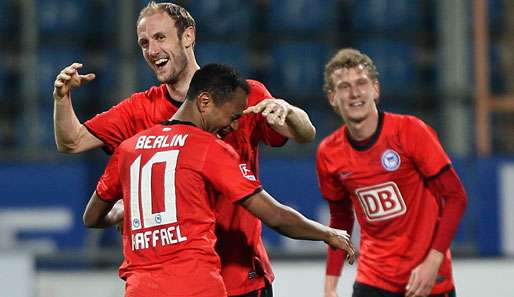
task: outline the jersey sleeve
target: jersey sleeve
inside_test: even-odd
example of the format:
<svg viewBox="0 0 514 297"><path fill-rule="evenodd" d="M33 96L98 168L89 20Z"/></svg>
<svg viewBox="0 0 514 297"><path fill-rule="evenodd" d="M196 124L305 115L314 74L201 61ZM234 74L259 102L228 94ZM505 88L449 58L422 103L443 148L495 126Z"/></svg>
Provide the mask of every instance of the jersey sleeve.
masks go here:
<svg viewBox="0 0 514 297"><path fill-rule="evenodd" d="M203 168L203 173L206 178L213 186L216 190L231 201L236 202L246 198L261 190L261 184L252 171L243 163L239 162L239 156L231 146L220 140L217 140L210 145L206 159Z"/></svg>
<svg viewBox="0 0 514 297"><path fill-rule="evenodd" d="M353 230L354 218L353 205L351 199L346 199L342 201L328 201L330 216L330 227L347 231L351 235ZM346 257L346 252L342 250L328 247L327 251L326 268L326 275L340 276L342 268L344 265L344 261Z"/></svg>
<svg viewBox="0 0 514 297"><path fill-rule="evenodd" d="M256 121L256 125L259 139L263 141L267 145L274 147L278 147L283 146L287 141L289 139L276 131L268 124L266 120L263 116L259 114L255 114ZM274 98L265 86L261 83L257 81L253 80L249 80L248 83L250 87L249 102L250 104L255 105L266 99Z"/></svg>
<svg viewBox="0 0 514 297"><path fill-rule="evenodd" d="M320 191L323 197L328 200L332 201L336 201L343 200L345 196L344 186L340 182L329 169L329 158L325 155L323 147L324 147L323 142L319 148L317 153L316 164L317 174Z"/></svg>
<svg viewBox="0 0 514 297"><path fill-rule="evenodd" d="M107 166L104 172L100 178L97 184L96 190L97 194L102 200L111 202L116 201L122 198L122 189L119 177L119 168L118 170L119 154L117 150L111 157Z"/></svg>
<svg viewBox="0 0 514 297"><path fill-rule="evenodd" d="M435 131L429 126L419 119L412 117L403 125L402 130L407 131L403 135L402 141L407 149L408 153L424 176L428 178L436 175L444 168L451 163L439 140Z"/></svg>
<svg viewBox="0 0 514 297"><path fill-rule="evenodd" d="M85 127L96 137L102 141L106 146L105 148L108 153L113 153L119 144L136 133L132 124L134 121L134 112L136 108L134 105L135 99L134 95L127 98L118 104L110 108L110 109L95 116L84 123Z"/></svg>

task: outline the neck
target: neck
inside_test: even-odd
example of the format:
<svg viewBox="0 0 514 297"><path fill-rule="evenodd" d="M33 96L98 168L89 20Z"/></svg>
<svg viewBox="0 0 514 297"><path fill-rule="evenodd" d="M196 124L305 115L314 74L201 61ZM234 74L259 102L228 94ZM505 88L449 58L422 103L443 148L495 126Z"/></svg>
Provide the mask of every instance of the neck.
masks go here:
<svg viewBox="0 0 514 297"><path fill-rule="evenodd" d="M346 122L349 132L352 138L357 141L362 141L367 139L371 137L375 132L378 126L378 111L376 106L371 113L367 117L360 121L352 121L350 120Z"/></svg>
<svg viewBox="0 0 514 297"><path fill-rule="evenodd" d="M194 74L200 67L197 63L193 53L192 57L189 57L189 62L187 68L183 72L173 84L169 83L166 84L167 90L171 98L184 103L190 83Z"/></svg>
<svg viewBox="0 0 514 297"><path fill-rule="evenodd" d="M177 120L189 122L193 123L195 126L204 130L202 117L195 104L196 103L189 100L186 100L177 111L173 116L172 119Z"/></svg>

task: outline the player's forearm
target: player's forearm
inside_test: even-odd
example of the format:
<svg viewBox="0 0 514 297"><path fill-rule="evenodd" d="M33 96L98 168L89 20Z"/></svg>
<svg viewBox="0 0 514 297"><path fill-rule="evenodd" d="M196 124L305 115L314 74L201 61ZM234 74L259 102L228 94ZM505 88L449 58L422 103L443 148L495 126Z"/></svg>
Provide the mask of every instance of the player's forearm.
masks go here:
<svg viewBox="0 0 514 297"><path fill-rule="evenodd" d="M450 168L450 169L440 174L440 175L429 181L430 186L433 186L444 201L441 217L439 221L438 228L432 246L432 248L439 251L444 254L449 247L457 230L459 223L467 205L467 196L463 186L454 168Z"/></svg>
<svg viewBox="0 0 514 297"><path fill-rule="evenodd" d="M306 218L301 214L292 208L282 204L277 201L270 195L266 191L262 190L254 194L241 202L241 205L257 217L265 224L271 228L284 235L295 239L318 240L322 240L326 242L333 236L337 236L335 229L333 229Z"/></svg>
<svg viewBox="0 0 514 297"><path fill-rule="evenodd" d="M297 107L291 105L290 110L286 118L285 125L272 125L273 129L285 136L292 139L298 143L303 143L312 142L314 139L316 134L316 130L311 121L307 113L303 110Z"/></svg>
<svg viewBox="0 0 514 297"><path fill-rule="evenodd" d="M336 292L337 286L339 280L339 276L330 275L326 275L325 277L324 290L324 296L327 297L337 296Z"/></svg>
<svg viewBox="0 0 514 297"><path fill-rule="evenodd" d="M121 214L119 213L120 209L112 202L103 201L98 195L95 191L92 195L87 205L83 215L83 222L86 227L91 228L103 228L111 226L117 224L120 220L120 215L122 219L123 217L123 206L121 206Z"/></svg>
<svg viewBox="0 0 514 297"><path fill-rule="evenodd" d="M54 130L56 145L59 152L70 153L78 153L92 149L101 146L102 142L95 137L87 130L85 126L80 123L73 109L71 100L65 98L58 101L54 99Z"/></svg>
<svg viewBox="0 0 514 297"><path fill-rule="evenodd" d="M70 98L67 97L59 100L54 100L54 131L57 148L60 152L73 153L76 149L78 145L80 136L81 124L74 112Z"/></svg>
<svg viewBox="0 0 514 297"><path fill-rule="evenodd" d="M266 224L281 234L294 239L313 240L325 241L326 243L331 234L331 229L319 223L305 217L297 211L287 206L283 205L278 213L274 218L274 219Z"/></svg>
<svg viewBox="0 0 514 297"><path fill-rule="evenodd" d="M119 223L112 214L108 213L105 217L101 217L93 221L88 221L84 220L84 225L89 228L107 228L115 225Z"/></svg>

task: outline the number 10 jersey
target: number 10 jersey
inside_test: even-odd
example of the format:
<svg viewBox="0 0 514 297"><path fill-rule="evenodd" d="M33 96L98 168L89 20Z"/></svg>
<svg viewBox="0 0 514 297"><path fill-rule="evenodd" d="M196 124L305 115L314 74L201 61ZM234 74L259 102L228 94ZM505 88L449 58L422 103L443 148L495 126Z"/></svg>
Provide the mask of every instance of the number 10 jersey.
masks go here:
<svg viewBox="0 0 514 297"><path fill-rule="evenodd" d="M125 210L123 239L124 263L120 269L120 277L127 279L127 296L131 296L130 289L138 293L132 296L141 296L142 289L147 294L161 294L158 296L222 296L226 295L220 272L220 261L214 247L216 241L214 205L220 195L234 203L255 193L261 189L259 182L244 164L240 164L238 154L227 144L190 123L174 121L167 125L158 125L134 136L121 144L106 169L110 171L111 180L98 185L97 192L100 197L107 201L123 196Z"/></svg>

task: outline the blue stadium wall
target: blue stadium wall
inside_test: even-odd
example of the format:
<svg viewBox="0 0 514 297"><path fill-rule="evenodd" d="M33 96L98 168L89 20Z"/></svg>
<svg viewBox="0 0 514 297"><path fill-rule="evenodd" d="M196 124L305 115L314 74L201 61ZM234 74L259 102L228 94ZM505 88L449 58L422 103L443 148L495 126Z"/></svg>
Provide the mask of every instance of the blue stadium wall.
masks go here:
<svg viewBox="0 0 514 297"><path fill-rule="evenodd" d="M84 247L87 233L81 222L83 209L93 189L97 178L101 171L99 167L86 162L68 162L59 164L51 163L0 164L0 221L4 230L10 228L17 245L44 244L59 250L74 249ZM453 245L455 249L482 256L514 255L514 223L511 215L514 211L514 157L494 157L486 159L454 159L454 164L466 188L469 198L468 208ZM268 191L281 201L293 206L309 217L327 222L326 205L318 191L314 160L281 158L271 159L262 158L260 169L263 183ZM267 245L270 249L284 251L291 249L290 241L265 228L263 233ZM58 228L39 216L26 217L27 211L34 214L43 213L54 215L63 222ZM12 242L2 246L16 246ZM41 224L37 225L37 220L41 220Z"/></svg>

